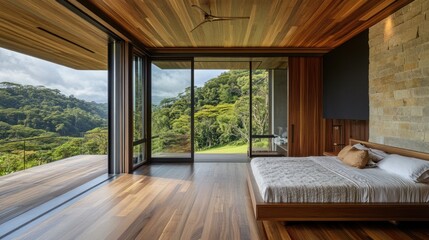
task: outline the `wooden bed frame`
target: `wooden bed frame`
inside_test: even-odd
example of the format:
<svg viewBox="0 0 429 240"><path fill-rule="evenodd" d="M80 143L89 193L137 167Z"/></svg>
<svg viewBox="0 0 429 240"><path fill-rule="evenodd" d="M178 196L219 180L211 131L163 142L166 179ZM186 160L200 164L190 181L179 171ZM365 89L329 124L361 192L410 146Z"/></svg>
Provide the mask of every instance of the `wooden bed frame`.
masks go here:
<svg viewBox="0 0 429 240"><path fill-rule="evenodd" d="M248 178L247 181L256 220L283 221L377 221L429 221L429 203L419 203L415 204L401 203L270 203L264 202L261 196L249 164ZM360 143L368 147L382 150L388 153L393 153L416 158L424 159L429 161L429 154L420 152L373 143L351 139L350 144Z"/></svg>

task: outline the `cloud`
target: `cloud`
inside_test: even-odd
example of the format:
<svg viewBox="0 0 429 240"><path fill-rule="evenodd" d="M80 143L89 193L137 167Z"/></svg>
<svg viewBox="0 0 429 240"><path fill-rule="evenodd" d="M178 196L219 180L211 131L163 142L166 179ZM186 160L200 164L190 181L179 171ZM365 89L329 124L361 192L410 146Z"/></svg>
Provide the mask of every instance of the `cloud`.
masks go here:
<svg viewBox="0 0 429 240"><path fill-rule="evenodd" d="M77 70L9 50L0 48L0 82L11 82L25 85L44 86L48 88L57 89L67 96L74 95L76 98L103 103L107 102L108 71ZM180 93L184 92L186 88L190 87L191 81L191 71L188 69L161 69L153 64L152 75L153 80L152 89L153 103L157 104L164 98L176 97ZM195 70L195 86L202 87L204 83L213 78L228 70L198 70Z"/></svg>
<svg viewBox="0 0 429 240"><path fill-rule="evenodd" d="M157 105L162 99L167 98L176 97L180 93L184 92L186 88L190 87L191 83L191 71L188 69L161 69L155 65L152 65L152 102ZM228 70L195 70L195 86L202 87L204 83L213 78Z"/></svg>
<svg viewBox="0 0 429 240"><path fill-rule="evenodd" d="M107 71L77 70L36 58L8 50L0 48L0 82L11 82L25 85L44 86L48 88L57 89L67 96L74 95L76 98L103 103L107 102L107 92L108 78Z"/></svg>
<svg viewBox="0 0 429 240"><path fill-rule="evenodd" d="M203 70L197 69L199 70L195 70L195 86L201 87L202 86L209 80L218 76L222 73L227 71L229 70Z"/></svg>

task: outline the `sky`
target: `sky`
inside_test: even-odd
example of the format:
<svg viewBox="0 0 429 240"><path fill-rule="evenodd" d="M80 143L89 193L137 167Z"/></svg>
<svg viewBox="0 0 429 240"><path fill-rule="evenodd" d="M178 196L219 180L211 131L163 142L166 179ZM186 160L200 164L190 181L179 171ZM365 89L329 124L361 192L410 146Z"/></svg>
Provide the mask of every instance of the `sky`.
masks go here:
<svg viewBox="0 0 429 240"><path fill-rule="evenodd" d="M191 71L188 69L161 69L154 65L153 64L152 72L153 76L152 77L152 103L156 105L163 99L166 98L176 97L180 93L184 92L187 87L190 87L191 79ZM195 86L201 87L206 82L211 79L216 77L228 70L195 70L194 76Z"/></svg>
<svg viewBox="0 0 429 240"><path fill-rule="evenodd" d="M67 96L73 95L77 98L88 101L92 101L100 103L107 103L107 71L96 70L77 70L53 63L23 54L0 48L0 82L11 82L24 85L43 86L48 88L57 89Z"/></svg>
<svg viewBox="0 0 429 240"><path fill-rule="evenodd" d="M19 53L2 48L0 48L0 82L10 82L24 85L43 86L53 89L57 89L67 96L73 95L76 98L99 103L107 103L107 71L81 70L77 70L40 59ZM153 90L152 95L154 104L158 104L164 98L175 97L180 93L190 86L190 70L175 69L171 70L162 70L155 66L152 72L153 74ZM195 70L195 86L201 87L209 80L218 76L228 70Z"/></svg>

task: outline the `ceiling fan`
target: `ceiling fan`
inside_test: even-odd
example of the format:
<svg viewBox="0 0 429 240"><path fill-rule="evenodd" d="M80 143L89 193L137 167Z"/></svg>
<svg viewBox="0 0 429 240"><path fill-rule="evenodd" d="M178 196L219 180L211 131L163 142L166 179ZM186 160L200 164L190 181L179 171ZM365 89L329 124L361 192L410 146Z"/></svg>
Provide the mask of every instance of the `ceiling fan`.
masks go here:
<svg viewBox="0 0 429 240"><path fill-rule="evenodd" d="M201 22L190 31L191 32L192 32L203 24L208 22L223 21L231 20L244 19L248 19L251 17L238 17L228 16L230 17L222 16L216 16L211 14L211 10L209 8L209 12L206 11L200 7L196 5L191 5L191 7L194 7L198 9L204 13L204 18L202 22Z"/></svg>

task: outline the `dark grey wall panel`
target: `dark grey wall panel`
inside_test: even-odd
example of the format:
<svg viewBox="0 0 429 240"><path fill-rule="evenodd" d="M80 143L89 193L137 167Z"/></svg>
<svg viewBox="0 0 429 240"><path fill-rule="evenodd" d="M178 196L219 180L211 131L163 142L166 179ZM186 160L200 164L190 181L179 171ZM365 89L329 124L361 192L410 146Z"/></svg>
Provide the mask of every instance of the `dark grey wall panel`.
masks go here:
<svg viewBox="0 0 429 240"><path fill-rule="evenodd" d="M369 105L368 82L369 54L368 37L368 30L362 33L330 52L323 57L323 83L323 104L324 118L331 119L342 119L365 120L369 119Z"/></svg>

